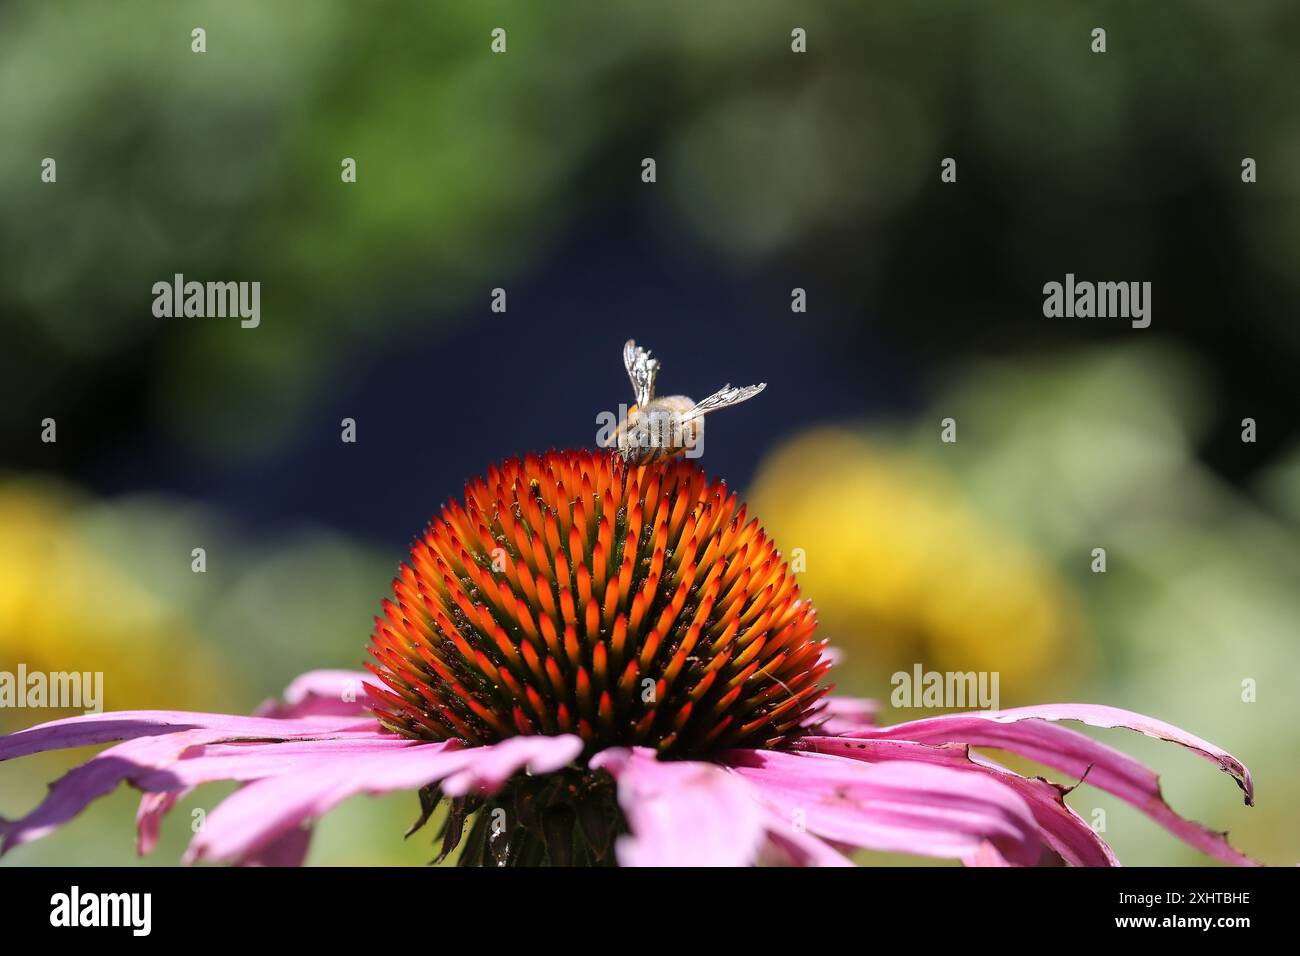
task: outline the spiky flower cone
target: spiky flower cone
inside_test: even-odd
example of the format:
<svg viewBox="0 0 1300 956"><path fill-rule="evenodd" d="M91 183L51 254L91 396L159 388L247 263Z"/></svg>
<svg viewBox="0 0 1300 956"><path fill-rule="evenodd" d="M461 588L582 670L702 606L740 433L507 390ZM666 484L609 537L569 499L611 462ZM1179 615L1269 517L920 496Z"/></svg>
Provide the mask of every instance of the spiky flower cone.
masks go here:
<svg viewBox="0 0 1300 956"><path fill-rule="evenodd" d="M666 756L697 756L729 747L776 747L801 731L826 690L817 683L831 665L813 638L816 616L772 542L720 480L711 482L694 463L682 460L634 467L603 452L571 451L507 460L467 486L464 501L449 503L414 546L374 632L371 669L387 688L373 691L379 718L391 731L421 739L459 738L476 745L518 734L579 733L592 750L611 745L650 745Z"/></svg>

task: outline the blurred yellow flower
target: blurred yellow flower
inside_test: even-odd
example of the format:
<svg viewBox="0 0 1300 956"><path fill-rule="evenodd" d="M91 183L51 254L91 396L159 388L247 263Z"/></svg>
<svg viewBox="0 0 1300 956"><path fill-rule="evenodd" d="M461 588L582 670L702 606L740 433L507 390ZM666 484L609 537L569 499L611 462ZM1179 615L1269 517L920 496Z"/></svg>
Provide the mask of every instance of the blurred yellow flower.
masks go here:
<svg viewBox="0 0 1300 956"><path fill-rule="evenodd" d="M818 608L822 633L847 651L851 669L872 668L872 692L880 693L892 672L920 663L940 671L999 671L1004 706L1013 698L1038 699L1045 686L1079 665L1080 615L1068 589L1045 560L977 514L941 472L919 458L848 431L824 428L807 432L778 448L764 463L749 496L753 508L797 570L801 551L806 568L798 575L802 589Z"/></svg>
<svg viewBox="0 0 1300 956"><path fill-rule="evenodd" d="M29 672L103 672L103 709L162 708L200 709L200 702L217 702L226 695L222 670L192 632L180 611L124 568L121 559L105 554L87 541L78 523L82 508L73 495L28 482L0 481L0 670L15 674L20 664ZM4 709L0 716L7 724L26 725L52 716L23 709Z"/></svg>

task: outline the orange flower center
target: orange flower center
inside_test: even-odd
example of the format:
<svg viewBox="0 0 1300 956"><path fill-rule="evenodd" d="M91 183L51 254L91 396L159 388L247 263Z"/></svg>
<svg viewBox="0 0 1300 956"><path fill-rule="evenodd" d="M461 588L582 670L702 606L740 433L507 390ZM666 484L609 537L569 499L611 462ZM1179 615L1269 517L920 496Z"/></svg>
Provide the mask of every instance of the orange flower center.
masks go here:
<svg viewBox="0 0 1300 956"><path fill-rule="evenodd" d="M467 485L464 500L449 503L413 547L373 632L371 669L385 686L372 691L376 713L389 729L414 738L489 743L516 734L577 733L593 747L642 744L672 755L698 755L729 747L774 747L801 733L827 689L818 684L831 665L814 639L815 615L773 543L721 481L711 481L696 464L683 460L635 466L607 452L568 451L508 460Z"/></svg>

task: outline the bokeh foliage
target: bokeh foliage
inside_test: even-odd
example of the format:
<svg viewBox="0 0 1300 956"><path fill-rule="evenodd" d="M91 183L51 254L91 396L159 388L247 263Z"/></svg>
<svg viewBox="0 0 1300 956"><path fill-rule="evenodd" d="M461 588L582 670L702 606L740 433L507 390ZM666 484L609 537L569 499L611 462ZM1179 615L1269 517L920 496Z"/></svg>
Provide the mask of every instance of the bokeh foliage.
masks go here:
<svg viewBox="0 0 1300 956"><path fill-rule="evenodd" d="M324 486L378 526L395 512L427 514L461 486L449 449L484 431L518 454L520 406L601 409L611 401L573 343L643 335L665 357L705 355L718 372L798 348L813 356L835 405L773 366L769 396L802 425L761 437L762 468L732 472L781 546L808 551L804 585L845 658L839 690L882 695L895 668L1000 668L1004 705L1083 698L1155 713L1233 749L1257 772L1260 807L1244 813L1211 768L1125 740L1159 767L1180 811L1233 825L1243 848L1278 864L1300 857L1295 695L1300 461L1294 392L1300 301L1300 7L1289 0L975 4L814 2L317 2L20 0L0 7L0 465L0 664L105 669L109 705L250 709L304 668L356 665L402 543L341 525L331 511L267 524L247 518ZM1040 285L1065 274L1154 282L1154 327L1044 321ZM357 800L323 826L314 862L423 862L426 848L397 841L413 803ZM173 275L263 282L263 326L153 318L150 286ZM72 828L12 855L16 863L127 860L131 795L121 793ZM347 473L300 438L333 432L335 396L356 393L403 419L380 455ZM723 288L764 315L678 321L637 311L646 287L669 287L682 308ZM1113 807L1111 840L1131 862L1198 862L1137 816ZM518 326L493 326L485 304L492 287L509 285L528 323L553 329L549 350L516 360ZM0 772L9 816L36 799L66 759L53 754ZM436 357L399 390L401 408L366 384L379 355L424 349ZM607 268L599 301L545 298ZM386 498L393 472L416 471L425 500ZM187 834L177 818L155 859L174 861ZM660 181L648 190L637 178L642 157L657 157ZM809 289L810 312L788 313L791 285ZM36 422L58 418L60 444L41 445ZM942 156L959 159L959 184L938 184ZM959 419L956 445L937 442L940 418ZM489 30L508 28L509 53L489 54ZM1108 548L1107 575L1088 572L1089 550ZM790 54L791 27L808 30L809 54ZM1108 54L1089 53L1089 30L1108 29ZM1241 157L1259 161L1259 183L1240 183ZM58 159L58 185L39 182L43 157ZM358 160L358 184L339 183L342 158ZM190 572L191 547L210 552L206 575ZM614 248L614 264L588 265L591 246ZM1259 420L1259 442L1240 442L1242 417ZM1241 703L1240 680L1259 680L1259 702ZM207 29L208 53L190 53L192 27ZM48 715L0 714L5 729ZM282 476L271 491L240 469ZM1077 807L1112 806L1083 787Z"/></svg>

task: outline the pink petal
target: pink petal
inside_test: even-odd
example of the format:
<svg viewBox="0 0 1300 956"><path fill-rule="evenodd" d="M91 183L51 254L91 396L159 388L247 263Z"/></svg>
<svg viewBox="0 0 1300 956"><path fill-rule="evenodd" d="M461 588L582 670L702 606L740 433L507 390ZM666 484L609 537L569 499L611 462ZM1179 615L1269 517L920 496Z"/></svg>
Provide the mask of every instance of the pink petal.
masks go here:
<svg viewBox="0 0 1300 956"><path fill-rule="evenodd" d="M1118 866L1119 862L1110 847L1064 800L1067 789L1041 778L1025 778L980 755L971 753L966 744L920 744L908 741L810 736L799 740L797 746L815 752L871 762L895 760L915 760L993 776L1018 793L1027 803L1047 845L1066 862L1076 866ZM984 850L979 859L987 858Z"/></svg>
<svg viewBox="0 0 1300 956"><path fill-rule="evenodd" d="M630 834L619 837L615 848L621 866L744 866L755 862L765 838L762 817L750 787L730 771L711 763L657 760L653 751L645 748L613 748L597 754L590 762L591 769L605 769L617 780L618 798L631 830Z"/></svg>
<svg viewBox="0 0 1300 956"><path fill-rule="evenodd" d="M130 712L117 714L89 715L56 721L0 738L0 752L14 757L59 746L77 746L130 735L136 737L100 753L51 784L46 798L30 814L18 821L0 820L0 854L43 836L77 816L91 801L110 792L124 780L146 791L180 792L192 785L174 774L177 764L191 747L230 740L254 738L262 748L287 740L297 740L305 744L349 740L387 743L399 739L382 731L375 720L328 718L284 720L166 712ZM161 802L141 809L138 820L142 827L139 848L146 853L156 842L156 822L169 806ZM237 773L223 773L196 780L241 778Z"/></svg>
<svg viewBox="0 0 1300 956"><path fill-rule="evenodd" d="M1185 842L1220 860L1239 865L1258 865L1255 861L1234 849L1224 835L1177 815L1163 799L1157 775L1138 760L1071 729L1047 723L1053 720L1078 720L1096 727L1123 727L1188 747L1227 771L1244 790L1247 805L1253 804L1253 784L1248 770L1237 759L1216 746L1161 721L1111 707L1081 704L1057 704L992 712L976 712L933 717L877 729L863 729L846 736L908 740L924 743L963 742L975 746L1004 749L1082 779L1133 805Z"/></svg>
<svg viewBox="0 0 1300 956"><path fill-rule="evenodd" d="M873 727L880 709L879 703L873 699L861 698L832 697L825 699L814 723L818 733L828 736L835 736Z"/></svg>
<svg viewBox="0 0 1300 956"><path fill-rule="evenodd" d="M764 822L768 847L762 856L766 861L774 851L779 857L773 862L777 865L805 867L854 867L853 862L826 842L785 820L770 811L764 810Z"/></svg>
<svg viewBox="0 0 1300 956"><path fill-rule="evenodd" d="M1009 709L999 712L995 719L1002 721L1014 721L1037 717L1048 721L1077 720L1097 728L1125 728L1153 737L1178 744L1189 749L1218 766L1234 778L1243 791L1246 805L1253 805L1253 782L1250 772L1240 760L1213 744L1173 725L1145 715L1105 705L1081 704L1050 704Z"/></svg>
<svg viewBox="0 0 1300 956"><path fill-rule="evenodd" d="M963 865L969 867L1007 867L1011 865L991 843L983 842L977 847L975 851L962 858Z"/></svg>
<svg viewBox="0 0 1300 956"><path fill-rule="evenodd" d="M1019 795L1000 781L948 767L914 761L895 761L867 764L832 756L751 750L728 751L726 761L757 790L763 803L784 820L800 822L810 832L838 843L884 851L963 859L977 852L986 841L1012 863L1030 866L1039 860L1042 845L1030 809Z"/></svg>
<svg viewBox="0 0 1300 956"><path fill-rule="evenodd" d="M537 736L521 736L508 738L492 746L474 749L471 760L461 769L443 779L440 784L441 791L450 798L470 794L491 794L497 792L520 768L534 774L544 774L558 770L575 760L584 748L579 738L568 735L555 737Z"/></svg>
<svg viewBox="0 0 1300 956"><path fill-rule="evenodd" d="M310 845L311 829L303 827L297 827L289 830L265 845L258 851L239 861L244 866L281 867L298 867L303 865Z"/></svg>
<svg viewBox="0 0 1300 956"><path fill-rule="evenodd" d="M369 673L343 670L317 670L302 674L288 685L283 695L284 703L270 701L258 709L258 716L289 718L321 715L332 716L364 716L368 713L369 697L362 682L373 679Z"/></svg>
<svg viewBox="0 0 1300 956"><path fill-rule="evenodd" d="M1041 836L1048 849L1062 862L1073 866L1094 867L1117 867L1121 864L1111 847L1064 799L1070 789L1040 777L1028 778L1014 772L981 755L968 752L967 756L973 765L982 767L1020 794L1030 807L1039 826Z"/></svg>
<svg viewBox="0 0 1300 956"><path fill-rule="evenodd" d="M377 748L371 753L339 753L318 764L253 781L220 804L208 816L203 830L195 836L185 857L187 862L203 859L241 860L256 856L266 846L294 828L320 817L346 798L363 793L374 795L400 790L414 790L469 770L459 781L477 788L499 786L509 775L534 763L555 769L562 754L567 756L558 766L575 759L584 747L580 738L570 735L561 737L515 737L491 746L466 748L457 741ZM475 765L484 769L480 775L472 771Z"/></svg>
<svg viewBox="0 0 1300 956"><path fill-rule="evenodd" d="M51 785L46 798L30 814L18 821L0 821L0 854L44 836L76 816L93 800L110 792L123 780L132 781L136 776L170 764L189 746L203 741L210 731L189 730L180 732L131 740L111 748L72 770Z"/></svg>
<svg viewBox="0 0 1300 956"><path fill-rule="evenodd" d="M416 742L393 735L374 734L364 738L351 737L331 739L271 741L225 741L205 742L188 746L175 762L142 771L133 777L133 784L146 791L172 791L192 788L204 783L225 780L248 781L292 773L308 772L339 764L349 759L410 748Z"/></svg>
<svg viewBox="0 0 1300 956"><path fill-rule="evenodd" d="M161 820L174 806L183 795L185 791L146 793L142 796L137 812L137 853L142 856L148 855L155 849L160 836Z"/></svg>
<svg viewBox="0 0 1300 956"><path fill-rule="evenodd" d="M206 743L186 746L175 763L133 775L132 784L145 791L137 815L138 851L142 856L150 853L156 845L162 818L181 796L203 783L225 780L247 781L331 764L346 755L379 752L410 745L410 741L394 736L372 734L365 738L350 737L299 741L251 741Z"/></svg>
<svg viewBox="0 0 1300 956"><path fill-rule="evenodd" d="M173 711L121 711L76 716L52 721L0 737L0 761L26 756L34 753L153 736L198 729L216 731L225 737L282 738L335 734L346 731L377 731L380 725L372 718L340 717L307 717L294 720Z"/></svg>

